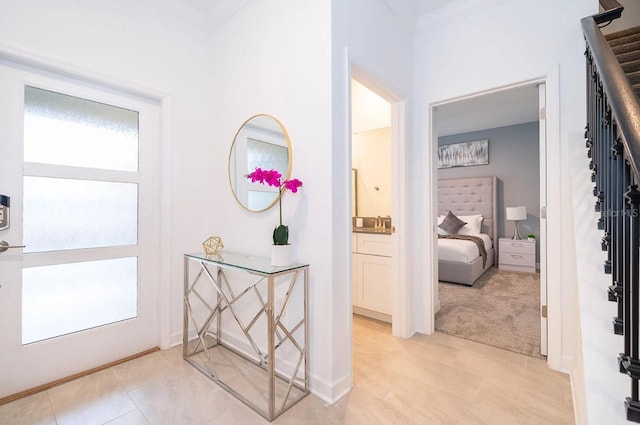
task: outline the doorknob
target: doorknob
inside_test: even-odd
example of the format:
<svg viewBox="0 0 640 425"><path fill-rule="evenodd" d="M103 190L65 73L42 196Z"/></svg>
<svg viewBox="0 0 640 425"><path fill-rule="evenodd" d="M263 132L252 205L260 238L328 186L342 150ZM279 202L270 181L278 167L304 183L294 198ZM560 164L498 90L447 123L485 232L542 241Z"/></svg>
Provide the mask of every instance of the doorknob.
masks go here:
<svg viewBox="0 0 640 425"><path fill-rule="evenodd" d="M0 241L0 253L4 252L11 248L23 248L27 247L25 245L19 246L13 246L9 245L9 243L5 241Z"/></svg>

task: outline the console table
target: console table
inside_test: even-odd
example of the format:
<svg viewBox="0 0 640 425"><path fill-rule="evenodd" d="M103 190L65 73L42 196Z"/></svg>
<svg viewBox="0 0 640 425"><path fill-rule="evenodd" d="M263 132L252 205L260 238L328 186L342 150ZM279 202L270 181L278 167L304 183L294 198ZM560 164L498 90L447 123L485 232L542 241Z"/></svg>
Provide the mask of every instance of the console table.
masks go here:
<svg viewBox="0 0 640 425"><path fill-rule="evenodd" d="M223 251L219 256L208 256L204 253L184 254L184 295L183 356L185 360L265 418L271 421L309 394L308 349L309 336L307 315L308 307L308 265L296 263L285 267L271 267L270 259Z"/></svg>

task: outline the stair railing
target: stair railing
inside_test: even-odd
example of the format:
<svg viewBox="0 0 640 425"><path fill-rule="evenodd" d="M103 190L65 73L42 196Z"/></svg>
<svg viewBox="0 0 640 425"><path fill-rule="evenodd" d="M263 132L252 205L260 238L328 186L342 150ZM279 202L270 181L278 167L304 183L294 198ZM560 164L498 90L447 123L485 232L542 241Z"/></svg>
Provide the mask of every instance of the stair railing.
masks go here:
<svg viewBox="0 0 640 425"><path fill-rule="evenodd" d="M640 423L640 394L639 390L640 370L640 192L637 187L640 180L640 104L622 68L599 26L620 17L624 8L615 0L599 0L604 12L582 19L581 23L586 42L587 98L587 123L585 135L596 200L595 208L600 214L598 228L604 231L601 248L607 251L607 258L604 264L604 272L611 275L612 283L608 288L608 299L617 303L617 315L613 319L614 333L623 335L623 352L618 355L619 370L631 378L631 394L625 401L627 420Z"/></svg>

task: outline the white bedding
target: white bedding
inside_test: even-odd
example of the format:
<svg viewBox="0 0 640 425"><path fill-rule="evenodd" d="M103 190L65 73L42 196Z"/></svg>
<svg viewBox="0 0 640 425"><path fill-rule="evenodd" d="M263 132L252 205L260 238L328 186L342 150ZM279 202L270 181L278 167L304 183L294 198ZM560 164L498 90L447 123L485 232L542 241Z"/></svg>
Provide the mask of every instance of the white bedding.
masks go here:
<svg viewBox="0 0 640 425"><path fill-rule="evenodd" d="M438 239L438 259L446 261L470 263L480 255L477 245L473 241L450 239ZM492 243L490 237L485 234L475 234L472 236L478 236L483 240L485 248L487 252L492 248Z"/></svg>

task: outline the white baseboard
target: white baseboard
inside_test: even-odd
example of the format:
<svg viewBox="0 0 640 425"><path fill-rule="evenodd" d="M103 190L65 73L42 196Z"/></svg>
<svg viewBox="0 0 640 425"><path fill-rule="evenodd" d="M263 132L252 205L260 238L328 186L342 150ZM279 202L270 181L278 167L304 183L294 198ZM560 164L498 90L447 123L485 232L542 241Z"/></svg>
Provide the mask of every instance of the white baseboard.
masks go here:
<svg viewBox="0 0 640 425"><path fill-rule="evenodd" d="M175 333L171 334L170 341L171 347L175 347L182 344L183 342L182 337L183 339L183 333L181 332L173 332Z"/></svg>
<svg viewBox="0 0 640 425"><path fill-rule="evenodd" d="M325 402L331 405L333 405L350 392L352 385L351 380L349 375L342 376L335 385L331 385L325 381L310 373L310 387L311 393Z"/></svg>
<svg viewBox="0 0 640 425"><path fill-rule="evenodd" d="M571 356L567 355L563 355L561 361L561 367L560 372L562 372L570 375L573 371L574 358Z"/></svg>
<svg viewBox="0 0 640 425"><path fill-rule="evenodd" d="M571 371L570 376L571 390L573 403L574 421L577 424L587 424L586 399L584 377L582 368L582 364L574 365Z"/></svg>
<svg viewBox="0 0 640 425"><path fill-rule="evenodd" d="M357 314L364 316L389 323L392 323L392 316L388 314L383 313L355 306L352 306L352 313Z"/></svg>
<svg viewBox="0 0 640 425"><path fill-rule="evenodd" d="M332 405L334 404L350 392L352 384L350 375L345 375L333 385L320 378L312 373L310 373L309 378L310 392L325 402ZM251 345L247 342L240 339L233 335L225 334L224 338L228 345L232 346L239 351L245 354L250 355L253 351ZM172 334L172 348L182 344L182 332ZM289 363L284 364L285 368L292 371L295 365Z"/></svg>

